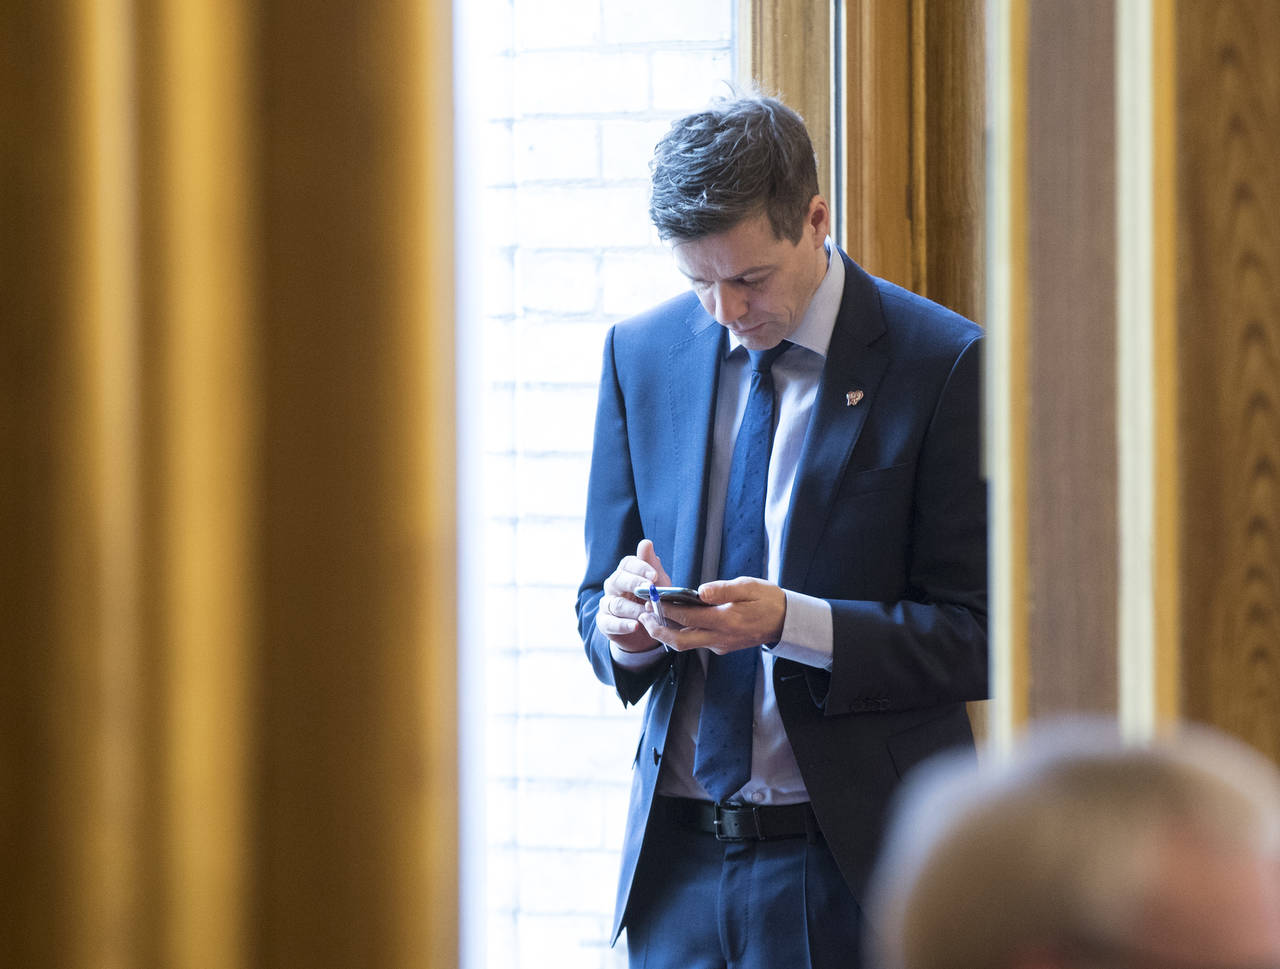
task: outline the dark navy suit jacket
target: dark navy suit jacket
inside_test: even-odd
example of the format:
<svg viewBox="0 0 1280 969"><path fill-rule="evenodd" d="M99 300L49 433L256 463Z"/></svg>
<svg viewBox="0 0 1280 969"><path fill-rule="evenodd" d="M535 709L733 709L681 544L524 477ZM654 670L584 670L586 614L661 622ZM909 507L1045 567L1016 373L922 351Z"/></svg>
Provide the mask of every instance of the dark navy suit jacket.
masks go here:
<svg viewBox="0 0 1280 969"><path fill-rule="evenodd" d="M874 859L889 799L905 770L939 749L974 743L963 702L988 696L986 490L979 471L981 328L944 308L866 273L841 253L847 270L844 292L797 472L782 542L781 587L829 600L834 626L834 661L829 672L780 659L772 677L780 713L822 831L850 888L859 896ZM673 705L688 654L672 654L640 675L617 668L594 622L604 581L645 536L650 539L674 583L695 588L701 580L707 482L719 367L727 336L690 292L614 327L606 338L586 514L587 569L577 604L580 631L596 674L628 704L650 696L635 762L614 933L621 931L640 858ZM851 406L847 394L860 390L864 396Z"/></svg>

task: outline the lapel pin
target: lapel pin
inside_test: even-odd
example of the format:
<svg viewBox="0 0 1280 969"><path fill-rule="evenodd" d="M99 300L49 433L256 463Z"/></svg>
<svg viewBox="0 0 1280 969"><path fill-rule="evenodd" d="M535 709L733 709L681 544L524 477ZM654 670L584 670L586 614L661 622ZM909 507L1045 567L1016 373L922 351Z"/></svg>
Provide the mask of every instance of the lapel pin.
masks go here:
<svg viewBox="0 0 1280 969"><path fill-rule="evenodd" d="M846 393L846 406L855 406L864 398L864 392L860 389L854 389L856 390L851 390Z"/></svg>

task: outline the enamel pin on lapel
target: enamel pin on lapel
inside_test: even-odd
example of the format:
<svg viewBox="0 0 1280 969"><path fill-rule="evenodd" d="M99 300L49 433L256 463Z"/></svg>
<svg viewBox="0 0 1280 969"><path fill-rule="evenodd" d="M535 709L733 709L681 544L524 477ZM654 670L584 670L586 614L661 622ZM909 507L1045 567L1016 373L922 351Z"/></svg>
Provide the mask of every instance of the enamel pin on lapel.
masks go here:
<svg viewBox="0 0 1280 969"><path fill-rule="evenodd" d="M855 406L864 398L864 392L860 389L856 389L846 392L846 406Z"/></svg>

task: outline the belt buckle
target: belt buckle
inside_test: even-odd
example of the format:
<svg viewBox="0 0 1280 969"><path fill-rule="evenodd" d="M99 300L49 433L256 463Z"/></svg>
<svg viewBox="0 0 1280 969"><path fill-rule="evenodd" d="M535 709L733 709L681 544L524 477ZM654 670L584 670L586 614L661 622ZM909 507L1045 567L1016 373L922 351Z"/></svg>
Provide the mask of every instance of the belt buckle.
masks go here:
<svg viewBox="0 0 1280 969"><path fill-rule="evenodd" d="M713 807L713 820L716 840L723 842L740 842L750 840L767 840L762 827L759 807L754 805L723 805L717 802ZM729 810L739 815L750 810L751 819L755 834L728 834L724 829L730 824L726 819L726 814ZM737 830L742 831L742 823L735 818Z"/></svg>

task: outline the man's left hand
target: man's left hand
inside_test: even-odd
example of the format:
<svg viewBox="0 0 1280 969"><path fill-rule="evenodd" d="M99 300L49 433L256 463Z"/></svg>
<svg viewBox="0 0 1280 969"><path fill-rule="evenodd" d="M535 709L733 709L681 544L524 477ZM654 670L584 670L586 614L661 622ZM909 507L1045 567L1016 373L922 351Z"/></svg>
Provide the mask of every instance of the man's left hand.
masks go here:
<svg viewBox="0 0 1280 969"><path fill-rule="evenodd" d="M680 624L681 628L663 625L651 611L647 611L639 618L649 635L678 651L704 647L719 655L763 644L775 643L780 638L786 613L786 594L776 585L754 577L705 582L697 591L707 605L691 606L663 605L664 614L669 621Z"/></svg>

